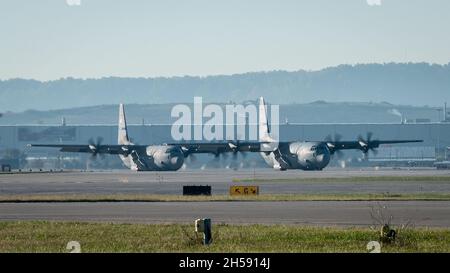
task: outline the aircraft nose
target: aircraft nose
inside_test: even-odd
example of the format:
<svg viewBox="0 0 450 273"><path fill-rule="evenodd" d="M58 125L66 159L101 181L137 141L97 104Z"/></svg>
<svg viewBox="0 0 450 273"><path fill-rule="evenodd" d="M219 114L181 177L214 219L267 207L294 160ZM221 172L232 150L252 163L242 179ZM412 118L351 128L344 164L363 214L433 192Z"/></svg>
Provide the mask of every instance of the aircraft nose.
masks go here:
<svg viewBox="0 0 450 273"><path fill-rule="evenodd" d="M324 156L325 158L324 154L320 154L316 156L317 163L318 162L320 163L324 161Z"/></svg>
<svg viewBox="0 0 450 273"><path fill-rule="evenodd" d="M171 164L174 165L178 165L182 163L182 158L179 156L173 156L170 160Z"/></svg>
<svg viewBox="0 0 450 273"><path fill-rule="evenodd" d="M322 152L317 154L315 158L317 165L321 167L322 168L326 166L329 163L330 157L329 153L328 153L325 151Z"/></svg>

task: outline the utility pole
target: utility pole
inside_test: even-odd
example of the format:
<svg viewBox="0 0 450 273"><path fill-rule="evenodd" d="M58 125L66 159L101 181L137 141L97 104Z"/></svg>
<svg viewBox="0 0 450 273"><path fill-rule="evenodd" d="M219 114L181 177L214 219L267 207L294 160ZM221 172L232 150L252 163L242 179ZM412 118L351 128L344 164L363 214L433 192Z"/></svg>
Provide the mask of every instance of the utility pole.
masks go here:
<svg viewBox="0 0 450 273"><path fill-rule="evenodd" d="M444 104L444 122L447 122L448 120L447 104L447 103L446 101Z"/></svg>
<svg viewBox="0 0 450 273"><path fill-rule="evenodd" d="M437 130L437 152L436 157L438 160L440 153L440 125L438 122L437 127L438 127Z"/></svg>
<svg viewBox="0 0 450 273"><path fill-rule="evenodd" d="M441 112L443 112L443 109L439 107L435 110L438 112L438 118L437 122L441 122L442 120L441 116Z"/></svg>

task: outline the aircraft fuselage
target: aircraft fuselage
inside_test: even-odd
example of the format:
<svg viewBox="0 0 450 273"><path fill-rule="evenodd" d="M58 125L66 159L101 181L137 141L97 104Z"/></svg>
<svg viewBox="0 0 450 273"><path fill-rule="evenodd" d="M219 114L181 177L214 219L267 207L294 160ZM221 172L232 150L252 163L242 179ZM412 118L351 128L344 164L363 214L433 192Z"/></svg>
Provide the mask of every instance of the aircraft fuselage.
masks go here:
<svg viewBox="0 0 450 273"><path fill-rule="evenodd" d="M321 170L329 164L331 154L326 144L322 142L280 142L277 150L268 152L260 152L263 158L267 164L275 169L284 170L290 169L313 170Z"/></svg>
<svg viewBox="0 0 450 273"><path fill-rule="evenodd" d="M184 162L184 156L182 151L180 147L175 146L161 145L151 145L153 146L148 146L144 149L140 150L136 150L127 155L120 155L123 162L127 167L133 170L140 171L175 171L181 168Z"/></svg>

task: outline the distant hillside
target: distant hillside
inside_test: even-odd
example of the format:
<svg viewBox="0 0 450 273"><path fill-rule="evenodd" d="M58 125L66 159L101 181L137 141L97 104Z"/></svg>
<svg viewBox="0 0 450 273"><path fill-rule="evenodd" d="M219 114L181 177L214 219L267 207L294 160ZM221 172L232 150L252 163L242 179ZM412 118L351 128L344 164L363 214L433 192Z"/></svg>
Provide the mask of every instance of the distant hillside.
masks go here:
<svg viewBox="0 0 450 273"><path fill-rule="evenodd" d="M401 117L409 119L428 119L432 121L437 121L439 117L439 113L432 107L401 106L384 103L329 103L321 101L305 104L288 104L280 105L280 122L298 123L381 123L385 122L396 123L400 123ZM60 124L63 116L68 124L116 124L118 117L118 105L101 105L95 106L58 110L42 111L30 110L19 113L6 112L0 120L0 125L46 124ZM173 104L146 105L140 104L130 104L126 106L127 119L130 124L141 124L143 119L146 124L172 124L176 119L170 117Z"/></svg>
<svg viewBox="0 0 450 273"><path fill-rule="evenodd" d="M450 65L432 65L425 63L414 63L402 64L380 64L342 65L317 71L302 71L290 72L282 71L260 72L223 76L154 78L121 78L115 77L96 79L77 79L69 78L46 82L32 80L16 79L0 81L0 112L12 111L60 109L108 104L126 103L155 104L185 102L192 102L194 96L203 96L206 102L220 102L253 100L260 96L264 96L272 103L280 104L293 103L307 103L319 100L334 102L354 101L359 102L387 102L395 104L420 106L425 105L441 106L445 100L450 102Z"/></svg>

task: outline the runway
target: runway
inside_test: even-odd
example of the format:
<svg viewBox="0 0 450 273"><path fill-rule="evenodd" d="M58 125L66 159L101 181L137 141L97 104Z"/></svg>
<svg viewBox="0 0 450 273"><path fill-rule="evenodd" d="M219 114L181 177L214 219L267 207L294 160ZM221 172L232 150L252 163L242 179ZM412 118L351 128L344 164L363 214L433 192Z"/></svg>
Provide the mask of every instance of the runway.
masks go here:
<svg viewBox="0 0 450 273"><path fill-rule="evenodd" d="M17 195L89 194L182 194L182 185L212 185L212 194L227 194L231 185L241 184L248 185L260 185L260 194L275 193L323 194L376 193L406 194L423 193L450 193L450 170L420 169L328 169L320 172L288 171L282 172L269 169L243 170L236 171L223 169L207 170L183 170L176 172L134 172L130 171L38 173L0 174L0 196ZM75 221L156 223L170 223L181 222L192 223L195 219L209 217L216 223L239 224L283 224L363 226L371 225L374 221L370 215L371 208L386 206L385 213L394 217L394 223L403 224L410 221L417 226L450 227L450 201L391 201L387 202L351 201L320 201L266 202L175 202L57 203L0 203L0 221L17 220L52 220ZM257 181L235 182L238 179L275 179L275 181ZM419 176L424 178L405 181L405 176ZM438 176L445 179L434 180L429 178ZM363 179L372 176L371 180ZM332 178L342 178L337 181Z"/></svg>
<svg viewBox="0 0 450 273"><path fill-rule="evenodd" d="M212 194L227 194L231 185L242 184L252 184L259 185L261 193L275 194L298 193L308 194L337 193L437 193L450 193L450 170L422 169L362 169L328 169L319 172L313 171L290 170L282 172L266 168L262 169L233 171L224 169L206 170L182 170L175 172L135 172L131 171L40 173L0 174L0 195L43 194L182 194L182 185L212 185ZM359 181L354 179L335 181L320 181L320 178L382 177L384 176L399 177L390 181ZM449 181L403 181L401 178L407 176L447 176ZM233 179L254 179L274 179L278 181L249 182L235 183ZM297 178L301 180L299 182L285 181ZM308 182L307 178L314 178Z"/></svg>
<svg viewBox="0 0 450 273"><path fill-rule="evenodd" d="M383 211L387 217L393 216L393 224L400 225L410 222L413 226L442 227L450 227L450 201L411 201L371 202L354 201L350 202L338 201L304 201L302 202L158 202L144 203L140 202L124 203L6 203L0 204L0 220L48 220L141 223L190 223L199 218L211 218L213 223L240 224L297 224L319 226L368 226L374 224L374 220L370 214L372 208L379 209L386 205Z"/></svg>

